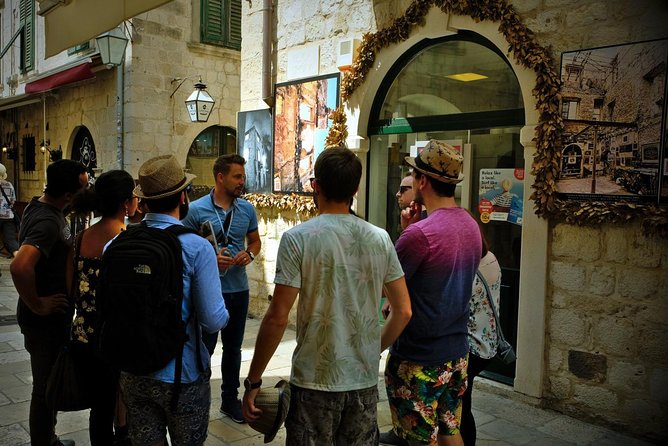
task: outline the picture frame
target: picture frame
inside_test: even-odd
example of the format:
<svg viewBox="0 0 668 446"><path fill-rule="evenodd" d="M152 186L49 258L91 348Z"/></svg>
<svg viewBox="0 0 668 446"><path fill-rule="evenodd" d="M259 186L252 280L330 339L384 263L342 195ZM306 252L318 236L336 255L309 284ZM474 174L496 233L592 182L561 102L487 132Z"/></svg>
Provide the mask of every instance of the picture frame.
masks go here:
<svg viewBox="0 0 668 446"><path fill-rule="evenodd" d="M661 161L665 156L662 139L665 130L666 66L668 62L668 38L620 45L563 52L561 59L561 115L564 125L559 163L559 176L556 183L557 196L565 200L638 203L658 203L661 195Z"/></svg>
<svg viewBox="0 0 668 446"><path fill-rule="evenodd" d="M330 115L339 105L340 74L336 73L295 81L277 84L275 88L275 98L273 136L274 141L273 172L273 191L279 193L292 193L303 194L312 193L310 178L314 176L314 166L316 158L325 148L325 141L332 123Z"/></svg>
<svg viewBox="0 0 668 446"><path fill-rule="evenodd" d="M257 110L237 112L237 121L238 136L237 141L237 153L245 159L246 182L245 189L247 193L256 193L267 194L272 192L273 174L273 129L272 112L269 108Z"/></svg>

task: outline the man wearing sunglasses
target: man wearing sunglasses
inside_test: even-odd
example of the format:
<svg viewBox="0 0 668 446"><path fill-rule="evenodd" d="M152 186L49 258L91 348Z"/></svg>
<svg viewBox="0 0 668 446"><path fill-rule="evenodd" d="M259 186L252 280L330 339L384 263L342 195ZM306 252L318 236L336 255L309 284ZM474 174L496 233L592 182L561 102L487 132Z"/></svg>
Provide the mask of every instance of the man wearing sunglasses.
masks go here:
<svg viewBox="0 0 668 446"><path fill-rule="evenodd" d="M410 172L401 180L399 189L395 195L397 199L400 210L403 210L409 207L411 202L414 200L414 194L412 189L413 183L413 178Z"/></svg>

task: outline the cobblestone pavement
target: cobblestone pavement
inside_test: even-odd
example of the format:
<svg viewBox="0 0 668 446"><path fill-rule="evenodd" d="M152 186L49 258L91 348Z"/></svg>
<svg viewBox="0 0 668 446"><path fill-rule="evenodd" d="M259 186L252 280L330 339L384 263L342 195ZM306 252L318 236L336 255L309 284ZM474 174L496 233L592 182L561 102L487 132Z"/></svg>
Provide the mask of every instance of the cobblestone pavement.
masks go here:
<svg viewBox="0 0 668 446"><path fill-rule="evenodd" d="M589 424L553 411L538 408L531 404L506 397L510 389L482 379L474 394L474 405L478 427L478 446L534 445L547 446L587 445L604 446L619 445L630 446L651 444L595 425ZM0 339L0 443L4 446L29 445L28 418L31 384L29 357L23 346L23 338L14 319L17 296L8 273L9 261L3 257L0 261ZM207 446L243 446L263 444L263 436L244 424L240 425L233 422L219 412L221 375L220 366L221 350L218 344L212 363L219 365L212 370L212 401ZM273 385L280 379L289 377L292 352L295 346L295 332L288 329L264 376L265 385ZM61 437L74 439L79 446L89 446L88 429L88 411L59 413L57 431ZM249 319L243 349L241 377L246 375L252 357L254 342L260 324L258 320ZM381 369L379 373L379 391L378 416L381 432L390 428L391 420L383 385ZM285 432L283 427L271 444L285 444Z"/></svg>

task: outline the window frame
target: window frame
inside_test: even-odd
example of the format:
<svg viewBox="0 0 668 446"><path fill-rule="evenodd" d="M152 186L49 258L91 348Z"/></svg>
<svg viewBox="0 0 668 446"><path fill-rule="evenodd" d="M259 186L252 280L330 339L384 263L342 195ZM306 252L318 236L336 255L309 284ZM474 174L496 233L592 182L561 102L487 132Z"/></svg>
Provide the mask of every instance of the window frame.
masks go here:
<svg viewBox="0 0 668 446"><path fill-rule="evenodd" d="M241 0L200 0L200 43L220 46L237 50L241 50Z"/></svg>

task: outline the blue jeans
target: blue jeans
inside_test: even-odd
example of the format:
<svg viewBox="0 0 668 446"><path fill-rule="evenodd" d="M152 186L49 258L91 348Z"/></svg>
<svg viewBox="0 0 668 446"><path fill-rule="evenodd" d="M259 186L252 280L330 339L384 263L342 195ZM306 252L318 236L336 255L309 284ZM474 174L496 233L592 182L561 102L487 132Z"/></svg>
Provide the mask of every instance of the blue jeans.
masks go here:
<svg viewBox="0 0 668 446"><path fill-rule="evenodd" d="M222 382L221 387L223 401L236 400L238 397L238 390L240 385L241 348L243 341L249 302L249 290L232 293L223 293L225 304L229 314L229 321L227 326L220 331L223 350L221 365ZM210 355L212 355L214 351L219 333L208 334L203 332L203 341Z"/></svg>
<svg viewBox="0 0 668 446"><path fill-rule="evenodd" d="M61 346L67 341L69 328L67 325L57 326L52 325L44 327L20 327L24 337L25 348L30 355L30 359L33 382L29 416L29 423L31 442L31 446L49 446L55 439L56 411L47 404L45 395L48 377L56 361Z"/></svg>

